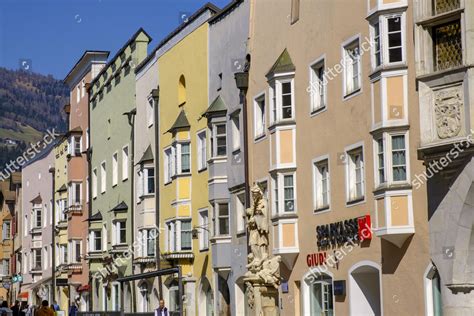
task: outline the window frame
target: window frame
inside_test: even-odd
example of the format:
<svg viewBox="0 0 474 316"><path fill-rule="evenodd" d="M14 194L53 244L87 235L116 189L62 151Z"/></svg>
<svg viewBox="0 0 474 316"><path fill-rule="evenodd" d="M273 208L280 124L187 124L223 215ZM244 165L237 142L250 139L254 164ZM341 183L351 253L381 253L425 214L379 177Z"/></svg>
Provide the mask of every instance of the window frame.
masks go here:
<svg viewBox="0 0 474 316"><path fill-rule="evenodd" d="M288 76L284 76L277 78L273 79L270 85L269 92L270 97L271 95L270 106L271 110L270 117L270 126L282 122L295 120L296 115L295 110L295 96L294 73ZM291 105L291 116L288 118L283 118L283 107L282 102L283 98L282 89L282 85L286 83L290 83Z"/></svg>
<svg viewBox="0 0 474 316"><path fill-rule="evenodd" d="M192 166L191 158L192 160L191 149L191 142L189 141L182 141L175 143L175 150L177 159L176 163L177 175L190 174L192 171L191 164ZM189 163L189 170L185 171L183 171L183 167L182 163L183 159L183 153L182 149L183 145L187 145L189 149L189 150L187 154L189 157L188 161Z"/></svg>
<svg viewBox="0 0 474 316"><path fill-rule="evenodd" d="M174 175L173 160L173 153L172 146L168 146L163 149L164 161L164 170L163 174L164 178L164 183L165 185L172 182L172 179Z"/></svg>
<svg viewBox="0 0 474 316"><path fill-rule="evenodd" d="M236 218L236 233L238 234L242 234L246 232L246 217L245 196L245 191L239 191L241 192L237 192L234 196L234 206Z"/></svg>
<svg viewBox="0 0 474 316"><path fill-rule="evenodd" d="M240 151L242 143L241 130L241 124L240 111L238 111L230 115L231 132L232 144L232 152L235 152Z"/></svg>
<svg viewBox="0 0 474 316"><path fill-rule="evenodd" d="M118 182L118 152L114 152L112 156L112 187L113 187L117 186Z"/></svg>
<svg viewBox="0 0 474 316"><path fill-rule="evenodd" d="M342 53L342 57L341 62L343 62L343 78L342 82L343 88L343 100L346 100L353 96L357 95L362 92L362 77L363 79L362 70L362 60L360 34L357 34L344 42L341 46ZM359 54L358 55L358 87L354 88L350 91L347 90L347 77L348 77L346 56L350 53L347 51L353 47L357 45ZM352 75L352 79L355 79L354 75Z"/></svg>
<svg viewBox="0 0 474 316"><path fill-rule="evenodd" d="M197 163L198 171L201 171L207 169L207 155L208 157L207 148L207 131L206 129L202 129L196 133L197 155Z"/></svg>
<svg viewBox="0 0 474 316"><path fill-rule="evenodd" d="M380 64L377 65L375 44L371 46L371 65L373 72L380 68L388 66L393 66L406 64L406 12L396 12L394 13L388 13L377 16L370 24L370 34L372 42L375 43L375 25L378 25L379 31L379 44ZM389 42L388 19L400 17L401 54L401 61L390 62L390 55L389 53L390 49Z"/></svg>
<svg viewBox="0 0 474 316"><path fill-rule="evenodd" d="M325 54L324 54L309 65L309 84L308 89L310 101L310 115L312 116L324 111L327 110L327 90L328 86L327 81L325 78L326 72L326 58ZM315 69L322 69L323 73L322 78L320 85L324 87L323 90L322 101L323 105L320 105L316 108L314 104L315 102L314 97L315 91L314 87L316 83L314 81L317 75ZM319 93L320 97L322 95Z"/></svg>
<svg viewBox="0 0 474 316"><path fill-rule="evenodd" d="M118 220L113 221L113 245L118 246L127 244L127 225L126 220L122 219ZM125 234L125 240L121 240L121 233L124 232ZM125 225L122 227L120 226Z"/></svg>
<svg viewBox="0 0 474 316"><path fill-rule="evenodd" d="M209 212L208 208L206 208L198 211L199 215L199 225L201 232L199 235L199 250L201 251L205 251L209 249L210 224L209 223Z"/></svg>
<svg viewBox="0 0 474 316"><path fill-rule="evenodd" d="M231 235L230 218L230 206L228 201L216 201L214 204L214 236L223 237L227 237ZM226 220L227 224L227 228L229 230L225 233L222 233L220 227L220 223L221 219ZM221 215L221 209L220 205L227 205L227 215Z"/></svg>
<svg viewBox="0 0 474 316"><path fill-rule="evenodd" d="M254 140L258 140L265 137L267 128L266 123L266 95L265 90L257 95L253 99L254 107L253 111L254 117ZM261 124L261 128L258 128L259 123ZM261 129L260 133L257 131Z"/></svg>
<svg viewBox="0 0 474 316"><path fill-rule="evenodd" d="M100 166L101 170L100 183L100 192L101 194L105 194L106 193L107 185L107 165L105 160L101 162Z"/></svg>
<svg viewBox="0 0 474 316"><path fill-rule="evenodd" d="M128 179L129 175L129 146L128 144L122 147L122 181L126 181Z"/></svg>
<svg viewBox="0 0 474 316"><path fill-rule="evenodd" d="M218 122L212 123L212 138L211 140L212 144L211 149L212 147L211 154L212 158L220 158L227 157L228 151L227 144L228 146L227 137L227 125L225 121L221 122ZM221 155L218 154L218 139L224 137L225 139L225 153ZM218 134L218 127L223 125L225 129L225 133Z"/></svg>
<svg viewBox="0 0 474 316"><path fill-rule="evenodd" d="M344 155L345 155L345 162L344 160L346 170L345 174L346 190L346 206L356 205L365 202L367 193L366 186L366 172L364 146L363 142L361 142L356 144L346 147ZM357 190L357 180L352 183L353 178L357 179L355 162L353 162L352 156L357 155L355 154L360 154L362 163L361 170L361 186L362 192L361 196L351 196L351 190ZM353 170L350 169L354 166Z"/></svg>
<svg viewBox="0 0 474 316"><path fill-rule="evenodd" d="M93 199L97 198L98 194L98 172L97 168L94 168L92 171L92 197Z"/></svg>
<svg viewBox="0 0 474 316"><path fill-rule="evenodd" d="M318 214L325 212L330 210L331 202L331 175L330 162L329 155L324 155L316 158L312 160L313 180L313 213ZM325 165L327 169L326 174L326 185L327 203L325 204L321 203L320 199L323 199L323 193L320 189L323 180L320 168L323 165Z"/></svg>
<svg viewBox="0 0 474 316"><path fill-rule="evenodd" d="M272 215L277 217L286 214L297 214L297 186L296 171L288 171L284 172L278 172L271 177L272 193ZM285 211L284 206L284 188L284 177L290 175L293 177L293 206L294 204L293 211Z"/></svg>
<svg viewBox="0 0 474 316"><path fill-rule="evenodd" d="M101 228L97 229L90 229L89 238L90 239L89 244L89 251L92 252L100 252L104 251L103 246L104 246L103 229L99 229ZM96 244L97 246L97 240L99 240L100 249L97 249ZM100 234L99 238L97 238L97 233L101 233Z"/></svg>

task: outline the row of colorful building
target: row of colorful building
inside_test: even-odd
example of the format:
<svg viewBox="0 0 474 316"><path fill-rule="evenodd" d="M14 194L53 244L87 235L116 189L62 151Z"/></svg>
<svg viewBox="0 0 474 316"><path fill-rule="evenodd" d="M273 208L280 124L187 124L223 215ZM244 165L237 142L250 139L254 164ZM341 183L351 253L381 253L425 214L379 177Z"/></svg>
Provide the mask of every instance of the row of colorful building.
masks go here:
<svg viewBox="0 0 474 316"><path fill-rule="evenodd" d="M248 251L246 213L251 201L250 186L257 183L265 194L270 216L270 252L281 257L277 305L282 315L472 315L474 303L473 170L471 140L474 81L474 2L458 0L277 1L235 0L222 9L207 3L150 51L152 38L140 28L111 59L105 51L86 51L64 78L71 90L70 103L63 107L68 116L69 131L58 137L1 186L4 299L23 299L35 303L42 299L56 300L64 311L74 301L82 311L141 313L153 312L162 296L170 311L194 315L246 315L248 303L245 278ZM148 278L146 273L179 266L181 278L174 274ZM367 236L359 237L362 224L372 228ZM126 277L143 275L138 281L126 281Z"/></svg>

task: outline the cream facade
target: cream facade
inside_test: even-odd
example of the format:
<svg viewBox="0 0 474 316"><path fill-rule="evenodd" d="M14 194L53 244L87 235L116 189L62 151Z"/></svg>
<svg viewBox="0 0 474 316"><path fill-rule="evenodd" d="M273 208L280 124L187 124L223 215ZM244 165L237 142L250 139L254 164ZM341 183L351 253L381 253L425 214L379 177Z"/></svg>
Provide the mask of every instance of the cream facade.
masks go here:
<svg viewBox="0 0 474 316"><path fill-rule="evenodd" d="M320 2L294 1L253 1L251 7L249 54L251 58L248 95L248 129L250 182L258 183L267 194L270 215L270 247L272 254L281 256L280 272L283 280L279 290L279 307L284 314L305 315L333 314L352 315L420 315L425 312L423 275L430 262L428 250L426 188L413 188L411 179L424 168L415 155L419 139L419 114L415 86L411 84L415 77L414 48L409 36L413 31L413 7L405 1L342 1Z"/></svg>

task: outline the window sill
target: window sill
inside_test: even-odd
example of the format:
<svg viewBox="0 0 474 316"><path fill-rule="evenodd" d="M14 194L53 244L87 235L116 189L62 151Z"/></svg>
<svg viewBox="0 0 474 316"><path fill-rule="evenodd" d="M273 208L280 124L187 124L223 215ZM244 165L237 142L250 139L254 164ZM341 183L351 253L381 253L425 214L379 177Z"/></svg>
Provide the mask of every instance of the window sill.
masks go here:
<svg viewBox="0 0 474 316"><path fill-rule="evenodd" d="M431 15L431 16L426 17L414 22L418 25L420 25L424 27L428 27L444 23L449 22L457 18L463 11L464 13L464 8L459 8L454 10L453 10L435 15Z"/></svg>
<svg viewBox="0 0 474 316"><path fill-rule="evenodd" d="M122 179L122 182L124 182L128 180L128 177L124 179Z"/></svg>
<svg viewBox="0 0 474 316"><path fill-rule="evenodd" d="M268 130L273 131L276 127L283 126L291 125L295 125L296 123L295 119L291 118L293 119L283 119L276 121L272 122L270 126L269 125Z"/></svg>
<svg viewBox="0 0 474 316"><path fill-rule="evenodd" d="M369 78L373 79L379 77L381 72L386 71L405 70L409 67L408 66L406 61L400 61L402 62L398 62L388 63L382 64L372 69L372 71L369 75Z"/></svg>
<svg viewBox="0 0 474 316"><path fill-rule="evenodd" d="M330 207L329 205L325 205L325 206L318 207L314 209L313 213L315 214L319 214L324 213L330 211Z"/></svg>
<svg viewBox="0 0 474 316"><path fill-rule="evenodd" d="M327 105L325 105L316 109L311 110L310 115L310 117L313 117L319 114L327 111Z"/></svg>
<svg viewBox="0 0 474 316"><path fill-rule="evenodd" d="M362 88L359 88L349 93L344 95L343 97L343 101L346 101L361 94L362 92Z"/></svg>
<svg viewBox="0 0 474 316"><path fill-rule="evenodd" d="M360 204L365 203L365 196L360 196L362 197L358 197L353 199L346 202L346 206L354 206Z"/></svg>
<svg viewBox="0 0 474 316"><path fill-rule="evenodd" d="M207 170L207 166L199 169L198 168L198 173L200 173Z"/></svg>
<svg viewBox="0 0 474 316"><path fill-rule="evenodd" d="M375 195L382 194L388 191L407 190L411 190L412 188L412 184L407 181L403 181L405 182L393 182L389 184L388 183L384 183L379 185L373 190L373 194Z"/></svg>
<svg viewBox="0 0 474 316"><path fill-rule="evenodd" d="M208 161L209 164L212 164L217 162L221 163L219 162L226 162L227 160L227 156L214 156L216 157L211 157Z"/></svg>
<svg viewBox="0 0 474 316"><path fill-rule="evenodd" d="M198 250L201 252L208 252L209 250L208 246L207 248L204 248Z"/></svg>
<svg viewBox="0 0 474 316"><path fill-rule="evenodd" d="M271 221L274 222L283 219L293 219L298 218L298 216L296 212L287 212L289 213L277 214L272 215Z"/></svg>
<svg viewBox="0 0 474 316"><path fill-rule="evenodd" d="M257 143L261 141L266 138L266 133L263 133L254 137L254 143Z"/></svg>
<svg viewBox="0 0 474 316"><path fill-rule="evenodd" d="M237 148L232 151L232 155L236 155L240 153L241 152L241 148L239 148L241 147Z"/></svg>

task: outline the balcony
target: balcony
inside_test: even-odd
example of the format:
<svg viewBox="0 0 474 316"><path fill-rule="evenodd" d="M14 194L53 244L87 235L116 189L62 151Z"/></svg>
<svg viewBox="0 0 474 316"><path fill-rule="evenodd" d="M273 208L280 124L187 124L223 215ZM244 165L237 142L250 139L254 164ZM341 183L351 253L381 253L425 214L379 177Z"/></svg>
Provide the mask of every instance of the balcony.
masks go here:
<svg viewBox="0 0 474 316"><path fill-rule="evenodd" d="M226 236L224 237L215 237L210 240L211 245L212 261L213 269L231 268L231 258L232 260L231 251L232 245L230 236Z"/></svg>
<svg viewBox="0 0 474 316"><path fill-rule="evenodd" d="M411 190L406 192L392 192L376 197L375 214L375 221L373 224L373 231L375 235L388 241L400 248L401 248L408 238L415 233Z"/></svg>
<svg viewBox="0 0 474 316"><path fill-rule="evenodd" d="M178 251L174 252L171 252L163 253L163 258L167 260L171 260L188 259L194 259L194 253L191 251Z"/></svg>
<svg viewBox="0 0 474 316"><path fill-rule="evenodd" d="M69 205L67 209L67 213L71 214L75 214L82 215L83 205L82 201L74 201L73 204Z"/></svg>
<svg viewBox="0 0 474 316"><path fill-rule="evenodd" d="M72 272L81 272L83 268L81 263L69 263L71 264L67 264L66 269L67 271Z"/></svg>

